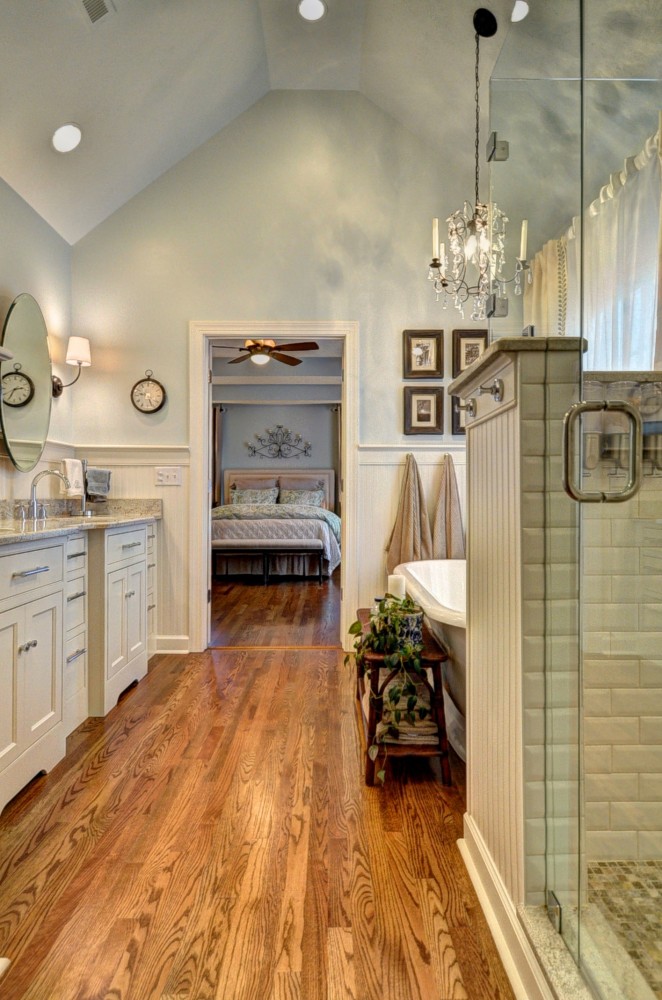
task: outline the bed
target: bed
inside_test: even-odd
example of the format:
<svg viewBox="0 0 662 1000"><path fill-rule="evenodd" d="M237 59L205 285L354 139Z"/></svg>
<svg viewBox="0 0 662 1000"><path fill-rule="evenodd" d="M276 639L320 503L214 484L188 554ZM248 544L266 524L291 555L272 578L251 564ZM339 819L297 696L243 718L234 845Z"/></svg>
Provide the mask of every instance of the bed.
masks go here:
<svg viewBox="0 0 662 1000"><path fill-rule="evenodd" d="M282 470L261 468L254 470L225 469L223 473L223 504L211 509L212 572L263 574L265 584L271 575L317 576L319 580L332 574L340 562L340 519L335 512L335 471L331 469ZM288 502L303 499L308 502Z"/></svg>

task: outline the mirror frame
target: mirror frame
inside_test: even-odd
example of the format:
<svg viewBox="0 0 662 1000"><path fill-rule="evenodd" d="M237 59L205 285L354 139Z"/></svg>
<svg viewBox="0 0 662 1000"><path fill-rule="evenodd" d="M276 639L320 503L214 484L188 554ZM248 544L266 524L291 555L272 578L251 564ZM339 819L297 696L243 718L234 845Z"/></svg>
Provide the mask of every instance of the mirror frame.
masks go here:
<svg viewBox="0 0 662 1000"><path fill-rule="evenodd" d="M25 371L34 383L35 397L42 411L35 410L36 422L35 434L30 436L36 444L32 453L27 457L20 456L19 447L23 442L17 437L9 419L10 410L4 402L0 387L0 428L5 449L12 463L19 472L30 472L41 458L49 432L52 400L52 368L46 324L39 304L30 293L20 293L11 304L4 322L2 333L2 346L11 354L29 358L30 371ZM22 306L29 306L34 315L28 332L31 341L13 347L9 338L17 321L23 322ZM0 359L0 371L3 378L18 362Z"/></svg>

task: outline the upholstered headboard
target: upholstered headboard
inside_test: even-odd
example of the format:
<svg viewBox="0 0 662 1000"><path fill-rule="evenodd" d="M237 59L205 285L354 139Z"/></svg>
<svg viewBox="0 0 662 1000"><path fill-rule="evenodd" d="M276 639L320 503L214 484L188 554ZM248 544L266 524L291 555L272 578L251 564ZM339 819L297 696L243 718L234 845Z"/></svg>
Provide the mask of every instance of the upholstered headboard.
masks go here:
<svg viewBox="0 0 662 1000"><path fill-rule="evenodd" d="M256 479L256 485L266 477L272 477L278 480L281 476L286 477L291 482L300 480L302 484L311 479L321 483L325 493L325 507L330 510L335 510L335 469L277 469L260 467L255 469L227 469L223 471L224 502L229 504L230 490L235 478L239 478L244 486L248 486L252 479Z"/></svg>

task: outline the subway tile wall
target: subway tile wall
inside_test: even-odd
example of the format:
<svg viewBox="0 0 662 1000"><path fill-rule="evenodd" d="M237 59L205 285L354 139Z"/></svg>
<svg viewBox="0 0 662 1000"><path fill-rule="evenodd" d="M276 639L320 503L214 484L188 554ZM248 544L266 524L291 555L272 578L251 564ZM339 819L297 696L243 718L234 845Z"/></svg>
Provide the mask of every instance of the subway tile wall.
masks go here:
<svg viewBox="0 0 662 1000"><path fill-rule="evenodd" d="M643 485L638 495L624 504L597 505L584 509L583 528L585 542L584 581L584 720L586 787L586 848L588 860L662 860L662 474L646 461ZM611 461L603 461L591 476L611 490L619 488L623 476Z"/></svg>

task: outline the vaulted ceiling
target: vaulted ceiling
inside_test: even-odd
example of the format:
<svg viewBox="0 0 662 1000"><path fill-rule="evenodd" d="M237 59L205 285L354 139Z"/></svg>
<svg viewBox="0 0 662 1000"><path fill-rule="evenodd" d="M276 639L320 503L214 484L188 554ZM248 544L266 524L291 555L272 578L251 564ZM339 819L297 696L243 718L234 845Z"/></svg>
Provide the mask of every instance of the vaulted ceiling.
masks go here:
<svg viewBox="0 0 662 1000"><path fill-rule="evenodd" d="M477 4L468 0L327 0L328 14L321 22L307 23L299 17L295 0L113 0L24 0L3 3L0 21L0 176L71 244L78 240L142 189L273 89L357 90L443 154L450 168L472 172L474 32L471 18ZM500 22L497 37L481 42L481 79L485 86L510 24L511 0L490 0L489 6ZM54 127L73 120L84 130L82 146L68 155L58 154L50 145ZM92 21L105 6L109 12Z"/></svg>

